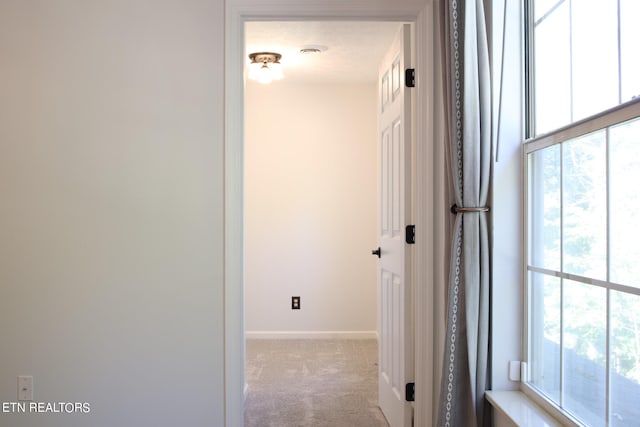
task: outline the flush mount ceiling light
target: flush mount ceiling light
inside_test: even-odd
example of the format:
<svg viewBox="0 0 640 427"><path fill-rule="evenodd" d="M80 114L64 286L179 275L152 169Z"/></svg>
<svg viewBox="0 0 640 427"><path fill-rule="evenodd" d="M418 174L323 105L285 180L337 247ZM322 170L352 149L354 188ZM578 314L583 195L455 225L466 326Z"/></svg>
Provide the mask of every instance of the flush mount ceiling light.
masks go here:
<svg viewBox="0 0 640 427"><path fill-rule="evenodd" d="M277 53L267 52L259 52L248 55L251 62L249 66L249 78L257 81L263 84L271 83L274 80L281 79L283 75L280 61L281 55Z"/></svg>

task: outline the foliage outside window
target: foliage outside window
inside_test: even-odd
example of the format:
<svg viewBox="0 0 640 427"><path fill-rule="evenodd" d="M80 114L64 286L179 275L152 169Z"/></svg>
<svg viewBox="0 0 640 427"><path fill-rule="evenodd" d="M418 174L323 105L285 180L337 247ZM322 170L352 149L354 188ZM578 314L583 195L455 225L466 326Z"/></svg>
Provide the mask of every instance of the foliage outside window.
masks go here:
<svg viewBox="0 0 640 427"><path fill-rule="evenodd" d="M529 385L578 422L590 426L640 426L640 188L640 100L632 98L640 94L640 56L635 52L640 43L640 28L632 22L640 18L640 2L633 0L531 0L528 6L529 133L532 137L525 145L527 171L528 339Z"/></svg>

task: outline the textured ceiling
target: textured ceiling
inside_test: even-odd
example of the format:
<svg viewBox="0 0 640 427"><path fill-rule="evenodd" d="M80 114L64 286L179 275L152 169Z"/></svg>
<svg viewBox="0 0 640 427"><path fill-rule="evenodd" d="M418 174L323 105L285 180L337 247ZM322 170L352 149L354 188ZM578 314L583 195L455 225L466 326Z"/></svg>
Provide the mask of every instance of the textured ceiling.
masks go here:
<svg viewBox="0 0 640 427"><path fill-rule="evenodd" d="M245 27L245 56L248 64L248 54L253 52L268 51L282 54L281 60L285 81L300 83L365 83L377 81L378 66L400 25L396 22L351 22L337 21L310 22L246 22ZM301 48L309 45L324 46L327 50L319 54L299 54Z"/></svg>

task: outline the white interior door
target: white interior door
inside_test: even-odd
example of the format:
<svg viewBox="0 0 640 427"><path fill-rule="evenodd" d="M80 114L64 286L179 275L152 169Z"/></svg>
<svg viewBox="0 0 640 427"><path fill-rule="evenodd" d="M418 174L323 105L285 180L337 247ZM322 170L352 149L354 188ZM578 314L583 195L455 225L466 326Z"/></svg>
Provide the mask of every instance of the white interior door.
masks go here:
<svg viewBox="0 0 640 427"><path fill-rule="evenodd" d="M413 379L413 358L412 345L410 256L409 247L405 240L405 228L410 220L410 159L411 147L410 100L409 91L405 86L405 69L409 67L410 55L410 25L402 25L380 68L379 77L380 114L379 123L379 173L380 179L378 240L379 244L378 280L379 286L379 404L391 427L407 427L411 425L411 407L405 398L405 384Z"/></svg>

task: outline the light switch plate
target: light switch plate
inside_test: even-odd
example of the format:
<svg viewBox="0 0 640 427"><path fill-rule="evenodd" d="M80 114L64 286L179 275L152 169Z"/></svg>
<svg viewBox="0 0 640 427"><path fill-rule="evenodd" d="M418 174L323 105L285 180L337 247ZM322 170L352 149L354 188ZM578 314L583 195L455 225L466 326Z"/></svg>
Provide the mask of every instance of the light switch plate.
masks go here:
<svg viewBox="0 0 640 427"><path fill-rule="evenodd" d="M18 376L18 401L33 401L33 376Z"/></svg>

